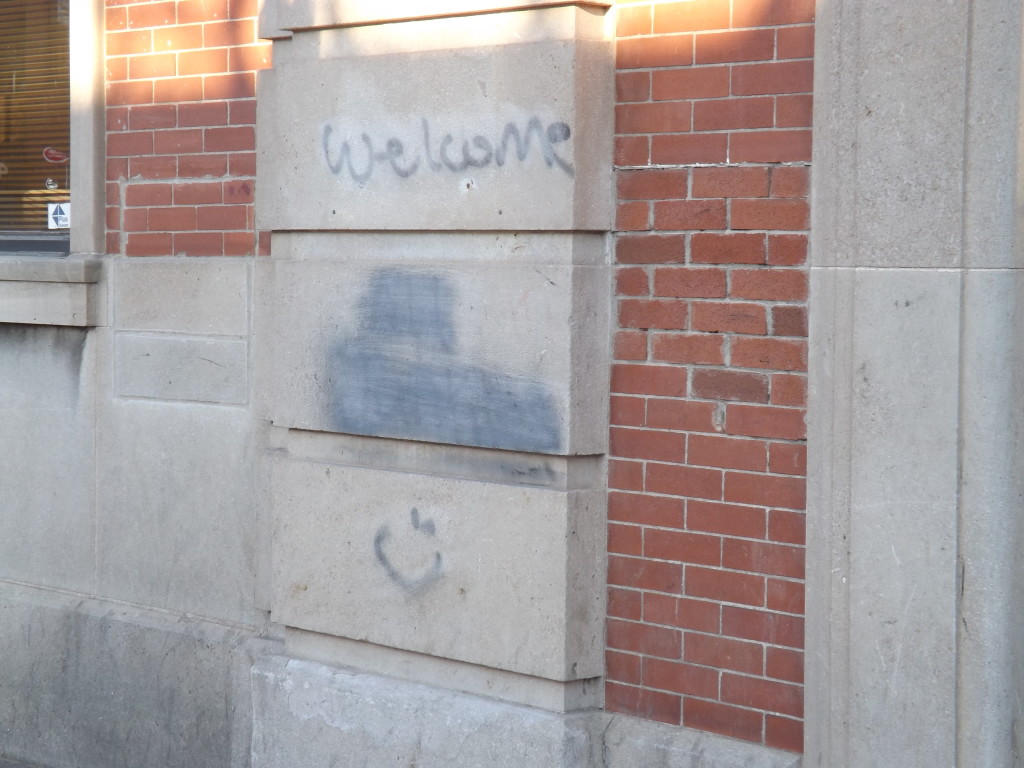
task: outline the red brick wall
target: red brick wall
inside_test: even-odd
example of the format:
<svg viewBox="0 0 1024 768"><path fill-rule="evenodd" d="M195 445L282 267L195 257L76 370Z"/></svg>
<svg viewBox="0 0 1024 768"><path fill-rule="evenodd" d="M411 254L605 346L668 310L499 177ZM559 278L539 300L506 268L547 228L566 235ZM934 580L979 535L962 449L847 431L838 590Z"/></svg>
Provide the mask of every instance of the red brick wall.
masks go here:
<svg viewBox="0 0 1024 768"><path fill-rule="evenodd" d="M255 70L269 65L270 46L256 39L257 0L106 0L107 253L134 256L187 255L202 256L245 255L266 249L267 241L255 231L252 206L255 188Z"/></svg>
<svg viewBox="0 0 1024 768"><path fill-rule="evenodd" d="M618 204L616 243L617 326L612 379L606 708L796 751L801 750L805 467L806 274L814 0L689 0L682 2L627 2L618 2L616 153Z"/></svg>

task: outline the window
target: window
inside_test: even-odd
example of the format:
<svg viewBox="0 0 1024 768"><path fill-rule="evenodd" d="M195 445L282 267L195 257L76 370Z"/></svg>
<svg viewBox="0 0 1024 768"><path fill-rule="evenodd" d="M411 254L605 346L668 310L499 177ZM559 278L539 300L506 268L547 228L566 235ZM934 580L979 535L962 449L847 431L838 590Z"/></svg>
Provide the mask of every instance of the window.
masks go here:
<svg viewBox="0 0 1024 768"><path fill-rule="evenodd" d="M70 134L69 0L0 0L0 250L26 252L68 252L68 209L71 167Z"/></svg>

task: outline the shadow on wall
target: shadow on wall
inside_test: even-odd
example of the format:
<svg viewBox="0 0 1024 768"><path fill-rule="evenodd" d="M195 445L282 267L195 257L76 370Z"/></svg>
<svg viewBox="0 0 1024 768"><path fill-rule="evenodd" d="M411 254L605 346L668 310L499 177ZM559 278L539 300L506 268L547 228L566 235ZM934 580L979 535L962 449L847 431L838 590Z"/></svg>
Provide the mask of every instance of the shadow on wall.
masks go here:
<svg viewBox="0 0 1024 768"><path fill-rule="evenodd" d="M557 452L561 446L559 422L555 401L544 384L460 360L453 315L456 293L451 281L443 275L400 269L381 269L373 273L359 302L359 325L356 335L337 343L332 355L333 378L332 419L339 432L536 452Z"/></svg>

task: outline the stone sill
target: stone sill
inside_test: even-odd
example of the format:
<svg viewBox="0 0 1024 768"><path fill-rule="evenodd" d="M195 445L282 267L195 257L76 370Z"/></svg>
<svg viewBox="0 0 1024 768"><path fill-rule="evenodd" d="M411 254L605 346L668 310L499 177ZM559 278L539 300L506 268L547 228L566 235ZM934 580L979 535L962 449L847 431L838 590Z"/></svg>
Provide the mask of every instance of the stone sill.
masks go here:
<svg viewBox="0 0 1024 768"><path fill-rule="evenodd" d="M51 325L85 327L97 325L99 284L102 273L102 263L99 259L14 254L0 257L0 323Z"/></svg>

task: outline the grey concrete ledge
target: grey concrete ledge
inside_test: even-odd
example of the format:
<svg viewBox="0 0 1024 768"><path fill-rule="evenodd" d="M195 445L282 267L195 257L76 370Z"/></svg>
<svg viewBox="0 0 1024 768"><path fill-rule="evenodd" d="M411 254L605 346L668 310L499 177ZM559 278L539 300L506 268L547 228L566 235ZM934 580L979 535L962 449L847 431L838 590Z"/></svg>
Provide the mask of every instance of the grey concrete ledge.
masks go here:
<svg viewBox="0 0 1024 768"><path fill-rule="evenodd" d="M51 256L28 257L24 256L0 256L0 281L48 282L71 283L95 283L100 280L102 269L102 261L98 259Z"/></svg>

